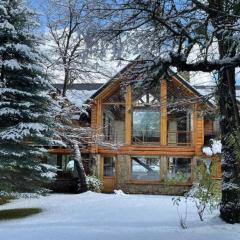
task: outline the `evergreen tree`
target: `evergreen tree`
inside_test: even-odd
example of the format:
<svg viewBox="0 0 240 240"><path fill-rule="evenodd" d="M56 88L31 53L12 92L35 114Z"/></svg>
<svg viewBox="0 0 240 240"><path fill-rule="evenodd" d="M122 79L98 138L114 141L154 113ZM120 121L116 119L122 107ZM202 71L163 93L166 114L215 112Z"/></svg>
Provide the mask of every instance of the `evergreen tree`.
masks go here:
<svg viewBox="0 0 240 240"><path fill-rule="evenodd" d="M44 189L43 184L50 179L51 171L42 165L40 159L44 149L40 147L49 144L51 140L50 121L48 114L50 99L45 91L50 86L44 75L44 68L41 63L42 59L38 49L40 41L36 33L37 22L36 14L25 6L25 2L21 0L1 0L0 3L0 100L0 191L21 192L39 192Z"/></svg>

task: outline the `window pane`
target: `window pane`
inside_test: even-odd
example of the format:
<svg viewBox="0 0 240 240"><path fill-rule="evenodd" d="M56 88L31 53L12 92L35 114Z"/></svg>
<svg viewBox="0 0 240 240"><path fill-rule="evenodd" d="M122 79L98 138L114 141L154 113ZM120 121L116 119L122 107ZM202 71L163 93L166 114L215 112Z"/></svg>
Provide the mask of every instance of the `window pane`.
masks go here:
<svg viewBox="0 0 240 240"><path fill-rule="evenodd" d="M160 180L160 158L158 157L149 157L137 156L133 156L131 160L131 165L132 174L131 172L132 179L141 180Z"/></svg>
<svg viewBox="0 0 240 240"><path fill-rule="evenodd" d="M114 158L112 157L104 157L104 176L112 176L116 175L114 174L115 172L115 167Z"/></svg>
<svg viewBox="0 0 240 240"><path fill-rule="evenodd" d="M133 114L133 142L139 143L144 142L159 142L159 138L160 132L159 134L160 122L160 115L159 111L143 110L138 109L134 109Z"/></svg>
<svg viewBox="0 0 240 240"><path fill-rule="evenodd" d="M168 160L168 179L174 179L180 181L185 181L191 178L191 159L189 158L183 158L169 157Z"/></svg>
<svg viewBox="0 0 240 240"><path fill-rule="evenodd" d="M47 157L47 163L54 166L57 166L57 155L55 154L49 154Z"/></svg>
<svg viewBox="0 0 240 240"><path fill-rule="evenodd" d="M106 104L104 105L103 106L102 125L103 130L104 140L105 141L113 143L117 143L120 144L124 142L124 131L125 111L125 107L124 105L116 104L109 104L111 105Z"/></svg>
<svg viewBox="0 0 240 240"><path fill-rule="evenodd" d="M52 165L57 166L59 170L61 170L66 171L66 167L71 158L71 155L54 154L49 154L47 161L48 164Z"/></svg>

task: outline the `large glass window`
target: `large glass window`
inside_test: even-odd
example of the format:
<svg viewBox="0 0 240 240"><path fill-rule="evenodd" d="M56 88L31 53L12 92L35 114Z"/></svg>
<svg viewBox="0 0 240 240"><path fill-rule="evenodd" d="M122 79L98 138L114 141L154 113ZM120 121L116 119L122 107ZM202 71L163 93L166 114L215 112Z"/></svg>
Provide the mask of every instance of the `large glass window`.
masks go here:
<svg viewBox="0 0 240 240"><path fill-rule="evenodd" d="M124 93L123 89L119 88L115 91L109 96L104 99L103 98L102 109L102 129L104 137L104 141L113 143L118 144L122 144L124 141L124 132L125 110L125 104Z"/></svg>
<svg viewBox="0 0 240 240"><path fill-rule="evenodd" d="M186 181L190 179L191 177L191 158L172 157L169 157L168 160L168 170L167 175L168 179L170 179L180 181Z"/></svg>
<svg viewBox="0 0 240 240"><path fill-rule="evenodd" d="M171 145L190 145L191 143L191 112L188 110L180 110L178 111L169 111L168 116L168 144Z"/></svg>
<svg viewBox="0 0 240 240"><path fill-rule="evenodd" d="M192 123L191 125L192 119L192 96L183 88L181 84L176 81L167 81L167 110L168 116L167 114L168 124L168 145L191 145L192 137Z"/></svg>
<svg viewBox="0 0 240 240"><path fill-rule="evenodd" d="M140 156L135 156L131 157L131 178L135 180L160 180L160 157L156 157Z"/></svg>
<svg viewBox="0 0 240 240"><path fill-rule="evenodd" d="M132 109L133 107L132 116L132 142L135 144L158 143L160 142L160 87L158 82L155 86L148 86L147 89L141 88L135 88L133 85L133 104Z"/></svg>
<svg viewBox="0 0 240 240"><path fill-rule="evenodd" d="M160 112L149 109L150 110L144 109L134 109L133 114L133 135L132 135L134 144L135 143L144 143L159 142L160 132Z"/></svg>

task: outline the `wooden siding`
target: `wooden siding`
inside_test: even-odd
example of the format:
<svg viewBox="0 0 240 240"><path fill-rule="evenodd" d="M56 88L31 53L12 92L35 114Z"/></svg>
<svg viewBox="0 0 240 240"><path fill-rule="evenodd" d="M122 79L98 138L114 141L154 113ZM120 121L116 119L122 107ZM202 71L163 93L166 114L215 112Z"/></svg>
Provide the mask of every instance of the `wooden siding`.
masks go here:
<svg viewBox="0 0 240 240"><path fill-rule="evenodd" d="M207 119L205 120L204 121L204 131L205 135L212 135L214 131L213 122L213 120L209 120Z"/></svg>

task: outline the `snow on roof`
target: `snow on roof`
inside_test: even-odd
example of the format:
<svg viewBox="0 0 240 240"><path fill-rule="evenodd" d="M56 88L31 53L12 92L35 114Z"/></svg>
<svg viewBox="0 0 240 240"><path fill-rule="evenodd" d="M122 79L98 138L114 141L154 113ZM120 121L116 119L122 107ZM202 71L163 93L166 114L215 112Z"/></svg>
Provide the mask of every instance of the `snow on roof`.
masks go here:
<svg viewBox="0 0 240 240"><path fill-rule="evenodd" d="M68 90L66 96L68 100L76 106L80 108L82 108L83 105L85 101L89 99L91 96L92 95L93 95L95 91L96 93L96 90L90 90L92 91L84 90Z"/></svg>

